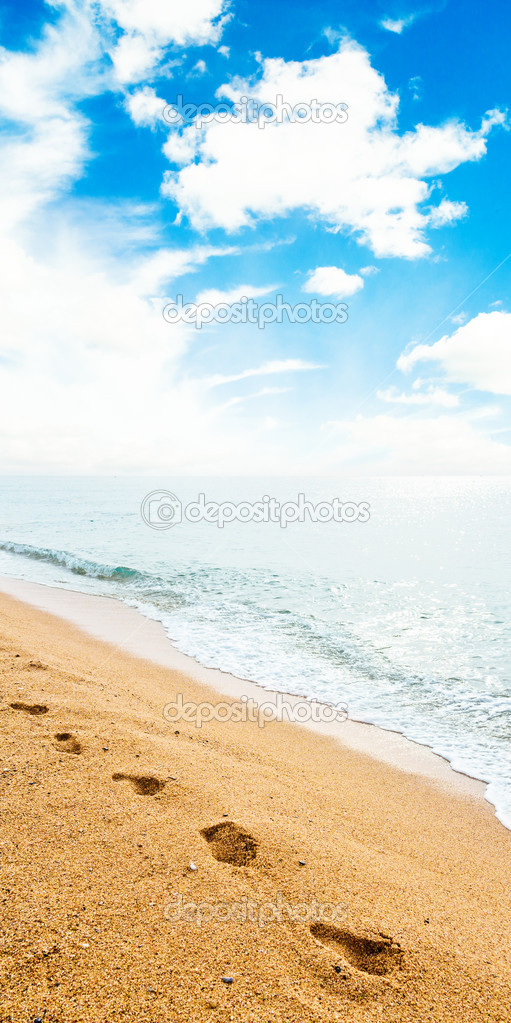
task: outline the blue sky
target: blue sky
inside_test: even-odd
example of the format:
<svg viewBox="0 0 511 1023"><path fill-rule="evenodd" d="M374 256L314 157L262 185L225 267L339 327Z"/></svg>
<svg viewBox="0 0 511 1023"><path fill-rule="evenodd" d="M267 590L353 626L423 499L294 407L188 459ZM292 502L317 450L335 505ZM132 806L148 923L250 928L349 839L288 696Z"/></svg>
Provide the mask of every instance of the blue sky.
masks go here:
<svg viewBox="0 0 511 1023"><path fill-rule="evenodd" d="M2 9L0 65L1 165L0 176L3 331L0 345L1 461L4 472L88 473L355 474L509 473L511 469L511 367L509 155L509 7L500 0L492 5L448 0L427 3L293 3L151 0L20 3ZM348 322L341 324L213 324L203 327L163 321L162 309L180 293L187 302L233 303L243 295L274 304L277 292L289 303L348 303ZM234 104L243 94L263 103L347 104L345 123L234 124L214 120L170 127L162 113L181 94L189 104Z"/></svg>

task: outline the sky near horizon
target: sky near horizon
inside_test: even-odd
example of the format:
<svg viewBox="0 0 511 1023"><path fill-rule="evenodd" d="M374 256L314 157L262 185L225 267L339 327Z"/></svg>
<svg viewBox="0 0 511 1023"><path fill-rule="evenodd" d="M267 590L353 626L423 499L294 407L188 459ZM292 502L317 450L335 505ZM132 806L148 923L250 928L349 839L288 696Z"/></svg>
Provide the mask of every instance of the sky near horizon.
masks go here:
<svg viewBox="0 0 511 1023"><path fill-rule="evenodd" d="M479 0L269 2L265 0L80 0L19 0L3 5L0 15L0 242L2 326L0 346L0 466L5 473L296 474L498 474L511 472L511 311L509 55L511 12L504 0L488 5ZM246 324L166 322L161 311L180 294L187 303L234 304L244 295L258 303L347 303L347 322ZM180 95L186 104L232 107L246 96L263 111L258 122L241 123L231 116L168 121ZM263 120L279 96L286 104L344 109L347 115L335 121L310 116Z"/></svg>

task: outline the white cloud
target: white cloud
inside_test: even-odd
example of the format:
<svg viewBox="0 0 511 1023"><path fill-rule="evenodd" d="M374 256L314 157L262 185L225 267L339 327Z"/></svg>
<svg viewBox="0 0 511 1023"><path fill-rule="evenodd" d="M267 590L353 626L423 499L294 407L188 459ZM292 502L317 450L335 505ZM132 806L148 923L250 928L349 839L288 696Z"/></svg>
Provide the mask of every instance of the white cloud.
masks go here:
<svg viewBox="0 0 511 1023"><path fill-rule="evenodd" d="M0 213L5 231L11 229L34 213L37 208L53 199L77 177L88 155L87 135L86 126L80 116L62 118L51 118L45 120L31 132L15 137L5 136L0 151Z"/></svg>
<svg viewBox="0 0 511 1023"><path fill-rule="evenodd" d="M338 48L339 44L342 40L344 36L344 31L338 28L333 28L330 26L328 26L322 30L322 34L327 40L327 41L332 48Z"/></svg>
<svg viewBox="0 0 511 1023"><path fill-rule="evenodd" d="M431 405L449 408L457 407L459 404L459 399L457 395L452 394L444 389L439 387L431 387L425 392L416 392L411 394L399 393L395 387L391 387L384 391L377 391L377 398L387 403L410 405Z"/></svg>
<svg viewBox="0 0 511 1023"><path fill-rule="evenodd" d="M186 394L177 382L178 365L187 350L187 334L181 329L166 328L159 308L136 293L130 283L114 283L106 267L97 262L87 265L78 238L52 238L42 259L32 256L19 243L4 238L0 243L0 258L3 270L0 280L0 299L3 309L2 349L8 360L0 366L0 431L3 468L11 470L20 464L28 471L65 471L76 472L121 470L123 465L139 465L143 472L143 453L149 458L151 447L158 448L158 435L170 442L176 414L202 417L203 429L209 415L197 405L195 393ZM190 427L194 437L195 426L192 420Z"/></svg>
<svg viewBox="0 0 511 1023"><path fill-rule="evenodd" d="M130 280L120 284L112 280L106 267L97 262L91 263L71 244L60 239L56 252L48 248L46 258L42 260L34 258L17 242L5 238L0 241L0 254L3 270L0 287L4 312L3 345L18 352L20 358L41 359L41 369L44 370L44 356L57 377L62 379L66 372L66 361L87 359L87 352L107 353L113 350L125 352L140 350L142 343L150 350L167 349L169 355L179 337L177 350L182 353L185 343L185 332L169 333L161 316L161 310L135 291ZM52 363L58 351L67 355L60 370Z"/></svg>
<svg viewBox="0 0 511 1023"><path fill-rule="evenodd" d="M279 383L285 374L306 374L326 367L300 358L274 359L231 372L194 380L185 374L193 329L162 321L163 289L184 274L193 273L210 259L237 253L238 247L197 245L185 250L158 246L159 213L145 204L70 199L66 194L88 159L89 124L77 103L112 86L113 73L104 69L103 24L90 18L91 5L66 0L59 15L25 54L0 53L0 111L6 120L0 174L4 234L0 235L0 300L3 312L0 360L0 446L4 470L91 472L262 472L300 469L304 462L289 432L289 447L281 435L284 425L275 417L244 419L242 408L247 399L277 398L290 388L265 386L243 398L233 397L220 406L210 404L218 386L266 377ZM186 165L198 149L200 173L205 175L197 209L198 224L207 219L207 201L216 201L204 159L228 172L220 188L219 217L230 224L303 207L334 228L350 231L382 253L421 254L425 227L436 215L423 206L430 194L420 175L437 174L485 153L485 133L503 118L493 111L476 134L459 125L398 135L395 122L396 101L361 49L350 43L345 54L306 63L264 62L260 94L271 101L278 90L295 100L317 96L350 103L348 124L329 132L309 133L305 124L219 134L189 130L197 145L181 134L181 157ZM450 418L414 420L413 430L389 416L349 424L350 438L342 452L337 445L330 458L350 465L357 444L365 469L371 461L379 468L435 465L457 471L501 471L509 451L465 421ZM183 9L173 2L114 0L102 6L117 19L114 55L120 80L134 83L161 61L169 42L217 43L221 30L222 0L193 0ZM135 124L154 124L162 100L146 85L125 99ZM428 403L441 405L442 388L435 385L409 399L390 390L383 399L407 406L428 396ZM416 361L436 358L446 373L460 373L458 352L416 356ZM200 291L219 301L236 300L242 291L253 296L269 291L241 285L226 292ZM443 200L436 217L450 222L461 205ZM358 278L335 267L313 271L334 271L353 283L376 268L365 267ZM409 439L398 441L404 432L416 440L415 461ZM177 146L175 135L165 145L168 156ZM494 337L484 354L497 357ZM320 138L317 160L310 143Z"/></svg>
<svg viewBox="0 0 511 1023"><path fill-rule="evenodd" d="M287 359L285 360L274 360L266 363L261 366L244 370L239 373L225 376L226 375L216 374L208 378L202 382L208 389L218 386L242 380L253 377L271 375L292 372L301 372L312 371L327 368L320 364L311 363L300 359Z"/></svg>
<svg viewBox="0 0 511 1023"><path fill-rule="evenodd" d="M483 118L481 129L475 132L470 131L463 123L453 120L438 128L419 124L414 131L403 136L401 142L401 155L411 173L418 176L430 176L448 173L466 161L480 159L486 152L486 136L492 127L503 124L504 115L493 112L491 116Z"/></svg>
<svg viewBox="0 0 511 1023"><path fill-rule="evenodd" d="M293 389L289 387L265 387L248 397L258 397L275 395L279 394L288 393Z"/></svg>
<svg viewBox="0 0 511 1023"><path fill-rule="evenodd" d="M239 407L230 413L210 405L202 382L182 378L193 328L166 324L160 314L165 300L161 290L178 277L195 271L210 259L239 252L238 247L197 245L187 249L155 248L161 230L156 208L149 204L71 198L67 193L89 156L87 142L89 124L75 104L112 86L111 72L102 72L104 53L97 23L88 20L89 5L79 14L72 3L26 54L0 53L0 112L7 121L2 142L1 178L4 215L0 237L2 332L0 355L0 452L4 471L64 472L181 471L264 471L278 456L274 437L258 446L259 416L244 424ZM144 123L152 118L160 101L152 88L137 89L126 102L135 122ZM308 365L292 359L247 370L248 377L299 371ZM284 388L260 388L259 398L284 393Z"/></svg>
<svg viewBox="0 0 511 1023"><path fill-rule="evenodd" d="M138 82L146 77L163 56L163 49L148 42L143 36L129 34L123 36L110 53L118 83L126 85Z"/></svg>
<svg viewBox="0 0 511 1023"><path fill-rule="evenodd" d="M432 209L430 216L430 223L432 227L439 227L452 224L459 220L464 218L468 213L468 207L465 202L455 202L445 199L443 199L438 206Z"/></svg>
<svg viewBox="0 0 511 1023"><path fill-rule="evenodd" d="M168 45L173 44L178 46L215 44L220 39L224 21L221 16L226 5L225 0L187 0L186 4L174 0L105 0L99 0L104 14L115 21L124 32L112 50L111 55L118 79L122 84L139 81L160 62Z"/></svg>
<svg viewBox="0 0 511 1023"><path fill-rule="evenodd" d="M153 126L159 121L163 122L162 116L165 105L165 101L159 98L153 88L146 86L128 95L125 101L125 105L134 123L138 126Z"/></svg>
<svg viewBox="0 0 511 1023"><path fill-rule="evenodd" d="M22 124L33 127L43 119L63 118L69 115L70 102L95 93L101 83L101 75L94 65L101 52L99 38L85 11L80 11L74 6L64 12L55 26L45 26L39 39L28 52L16 52L0 48L0 113L5 117Z"/></svg>
<svg viewBox="0 0 511 1023"><path fill-rule="evenodd" d="M481 313L460 328L451 336L446 335L430 346L422 344L417 345L401 355L397 363L398 368L405 372L415 367L418 362L437 362L449 380L469 385L478 390L504 395L511 395L511 314L503 311L495 311L491 313Z"/></svg>
<svg viewBox="0 0 511 1023"><path fill-rule="evenodd" d="M238 79L218 90L217 95L235 101L248 94L261 104L274 102L279 94L292 106L299 102L348 103L348 122L323 123L288 121L262 126L258 123L210 122L197 132L193 127L172 135L165 151L169 158L185 164L180 171L167 171L161 192L174 200L195 228L221 227L231 231L301 209L330 228L354 234L359 242L369 245L377 256L421 257L430 251L424 232L438 213L424 206L432 190L423 178L448 172L467 161L480 159L486 151L486 137L492 126L503 121L503 114L490 112L479 131L472 131L456 120L435 128L421 124L401 136L397 129L398 96L389 92L383 77L372 67L366 50L349 40L335 54L304 62L286 62L281 59L264 60L260 77L254 82ZM455 209L444 205L440 217L453 216Z"/></svg>
<svg viewBox="0 0 511 1023"><path fill-rule="evenodd" d="M276 290L278 286L273 284L258 287L246 284L241 284L233 288L225 291L212 288L203 291L198 294L195 301L199 305L205 305L209 304L214 306L224 304L230 305L234 303L238 303L242 298L254 298L268 294Z"/></svg>
<svg viewBox="0 0 511 1023"><path fill-rule="evenodd" d="M388 31L397 34L402 34L404 29L412 24L416 18L416 14L412 14L399 19L393 19L389 18L383 19L380 23L381 27Z"/></svg>
<svg viewBox="0 0 511 1023"><path fill-rule="evenodd" d="M306 282L303 287L304 292L317 293L324 296L334 296L342 298L352 295L365 286L362 277L356 274L347 274L343 269L333 266L319 267L310 271Z"/></svg>
<svg viewBox="0 0 511 1023"><path fill-rule="evenodd" d="M235 247L218 247L202 245L193 247L189 249L174 249L162 248L157 250L150 255L138 259L130 283L137 293L146 296L160 294L163 286L186 274L194 272L211 258L233 255L240 251Z"/></svg>
<svg viewBox="0 0 511 1023"><path fill-rule="evenodd" d="M218 48L218 53L226 58L229 58L230 54L230 47L223 45Z"/></svg>
<svg viewBox="0 0 511 1023"><path fill-rule="evenodd" d="M314 369L316 364L297 359L275 360L205 381L183 378L193 328L166 325L161 315L163 300L146 297L145 291L170 273L186 272L223 250L201 247L189 252L164 250L132 276L116 261L114 269L121 282L112 279L111 267L84 254L79 232L71 237L54 238L40 260L27 252L21 244L4 239L0 244L0 301L3 310L2 341L0 352L0 460L3 471L68 472L138 472L159 471L192 472L263 471L271 464L280 464L274 446L258 441L253 422L240 419L240 402L231 410L211 403L206 392L224 382L290 375ZM267 389L274 402L285 388ZM237 414L235 430L230 416Z"/></svg>
<svg viewBox="0 0 511 1023"><path fill-rule="evenodd" d="M4 230L11 230L39 207L56 197L79 175L88 156L88 124L82 114L76 111L75 103L101 89L101 78L95 64L101 52L97 35L85 14L73 8L69 12L65 11L55 26L46 26L41 37L30 52L18 53L0 49L0 115L5 121L2 134L0 165L0 213Z"/></svg>
<svg viewBox="0 0 511 1023"><path fill-rule="evenodd" d="M223 403L220 407L222 411L233 406L239 406L243 405L248 401L259 398L279 395L290 392L292 388L265 387L255 392L240 396L234 396Z"/></svg>
<svg viewBox="0 0 511 1023"><path fill-rule="evenodd" d="M185 165L194 159L200 140L199 132L192 126L171 132L166 142L162 147L162 151L169 161L181 165Z"/></svg>
<svg viewBox="0 0 511 1023"><path fill-rule="evenodd" d="M373 417L359 417L350 421L338 421L326 425L334 436L341 435L341 439L323 462L324 471L344 469L364 474L468 474L511 474L511 446L499 442L479 430L468 420L458 416L440 415L436 418L396 417L388 415L378 415Z"/></svg>
<svg viewBox="0 0 511 1023"><path fill-rule="evenodd" d="M413 101L419 101L422 97L422 93L423 85L421 76L416 75L410 78L408 83L408 87L411 93Z"/></svg>
<svg viewBox="0 0 511 1023"><path fill-rule="evenodd" d="M172 42L180 46L191 45L201 45L216 41L219 31L218 20L225 5L224 0L188 0L184 3L174 0L124 0L101 0L101 5L106 13L113 17L120 27L126 31L139 33L144 36L157 38L163 45Z"/></svg>

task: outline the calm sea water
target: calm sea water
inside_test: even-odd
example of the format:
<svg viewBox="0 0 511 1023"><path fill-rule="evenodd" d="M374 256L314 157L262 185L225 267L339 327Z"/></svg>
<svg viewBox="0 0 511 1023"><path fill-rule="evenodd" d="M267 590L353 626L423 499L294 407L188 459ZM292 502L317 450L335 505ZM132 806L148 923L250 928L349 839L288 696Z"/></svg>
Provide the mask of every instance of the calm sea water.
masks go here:
<svg viewBox="0 0 511 1023"><path fill-rule="evenodd" d="M206 665L217 667L275 689L348 704L351 717L398 730L449 758L454 767L489 782L487 794L503 823L511 828L511 543L511 481L504 478L461 478L387 479L261 479L7 478L1 485L0 538L0 573L53 585L118 597L163 623L176 646ZM209 502L254 502L267 495L281 502L295 500L300 491L312 503L334 499L370 503L369 522L292 522L285 530L276 523L233 523L220 529L213 523L184 521L165 531L149 528L139 510L146 494L157 489L169 490L186 506L204 492Z"/></svg>

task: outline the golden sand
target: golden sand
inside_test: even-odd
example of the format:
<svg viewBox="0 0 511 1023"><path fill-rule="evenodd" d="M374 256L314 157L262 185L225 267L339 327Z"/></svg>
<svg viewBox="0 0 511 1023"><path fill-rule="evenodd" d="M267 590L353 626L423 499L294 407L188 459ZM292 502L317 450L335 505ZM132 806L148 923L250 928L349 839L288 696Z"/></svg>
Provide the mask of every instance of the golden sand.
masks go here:
<svg viewBox="0 0 511 1023"><path fill-rule="evenodd" d="M434 778L403 771L320 734L288 724L224 723L169 725L162 708L179 693L196 702L219 699L194 678L138 658L91 637L69 623L7 597L0 596L1 864L2 913L0 1013L1 1023L129 1021L133 1023L315 1021L453 1021L467 1023L511 1020L511 923L509 881L511 834L499 824L490 805L471 791L449 791Z"/></svg>

